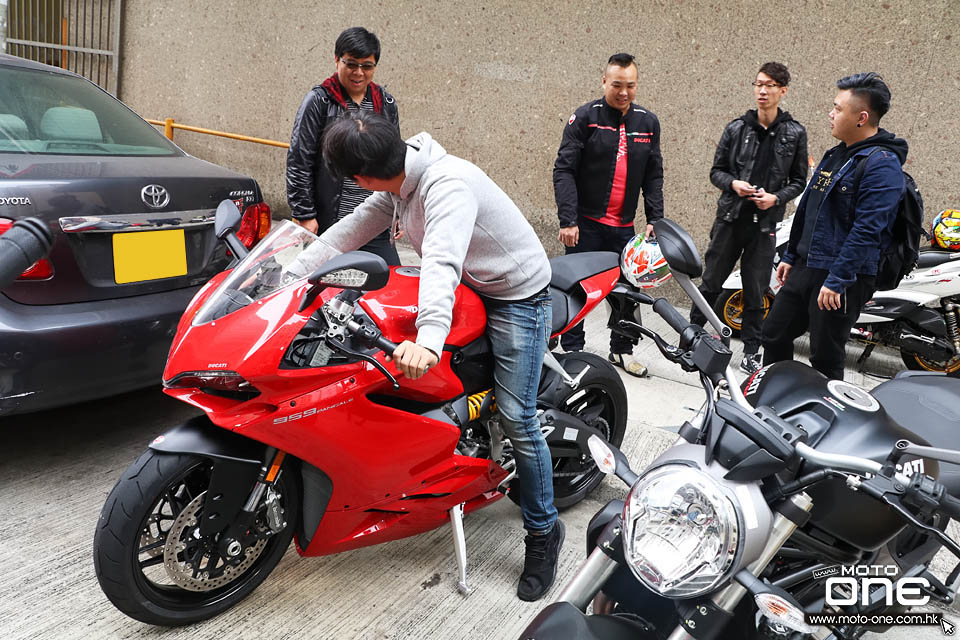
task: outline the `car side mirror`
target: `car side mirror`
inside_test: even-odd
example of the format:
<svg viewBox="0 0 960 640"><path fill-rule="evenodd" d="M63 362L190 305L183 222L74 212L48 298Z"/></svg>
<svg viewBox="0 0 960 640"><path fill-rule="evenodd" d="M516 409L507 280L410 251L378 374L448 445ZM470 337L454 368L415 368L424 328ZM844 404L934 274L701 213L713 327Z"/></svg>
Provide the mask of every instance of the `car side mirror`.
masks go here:
<svg viewBox="0 0 960 640"><path fill-rule="evenodd" d="M663 218L653 223L655 234L662 253L672 271L683 274L691 278L696 278L702 276L703 266L696 247L691 237L680 225L669 219Z"/></svg>
<svg viewBox="0 0 960 640"><path fill-rule="evenodd" d="M217 238L225 242L230 250L238 260L244 258L249 252L236 235L236 231L241 225L242 215L235 203L229 199L223 199L217 207L215 218L215 234Z"/></svg>

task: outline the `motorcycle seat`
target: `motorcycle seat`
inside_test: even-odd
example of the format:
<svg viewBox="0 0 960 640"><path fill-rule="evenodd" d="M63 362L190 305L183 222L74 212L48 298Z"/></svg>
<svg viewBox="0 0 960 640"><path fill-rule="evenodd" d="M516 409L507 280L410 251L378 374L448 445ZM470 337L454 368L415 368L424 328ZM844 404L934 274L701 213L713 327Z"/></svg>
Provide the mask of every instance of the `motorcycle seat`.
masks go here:
<svg viewBox="0 0 960 640"><path fill-rule="evenodd" d="M550 260L552 271L550 290L552 298L552 334L560 333L583 308L587 302L586 293L580 284L582 280L617 267L619 263L619 254L612 252L599 251L565 255L556 257Z"/></svg>
<svg viewBox="0 0 960 640"><path fill-rule="evenodd" d="M550 260L552 275L550 286L571 294L574 288L583 289L577 285L583 280L619 266L619 254L614 252L596 251L558 256Z"/></svg>
<svg viewBox="0 0 960 640"><path fill-rule="evenodd" d="M923 269L937 266L950 261L960 259L960 252L952 252L947 250L935 249L920 251L916 269Z"/></svg>
<svg viewBox="0 0 960 640"><path fill-rule="evenodd" d="M960 432L960 379L933 372L903 371L894 378L875 387L871 393L882 405L890 417L903 427L925 439L931 446L948 449L956 449ZM960 465L940 462L940 481L953 496L960 496Z"/></svg>

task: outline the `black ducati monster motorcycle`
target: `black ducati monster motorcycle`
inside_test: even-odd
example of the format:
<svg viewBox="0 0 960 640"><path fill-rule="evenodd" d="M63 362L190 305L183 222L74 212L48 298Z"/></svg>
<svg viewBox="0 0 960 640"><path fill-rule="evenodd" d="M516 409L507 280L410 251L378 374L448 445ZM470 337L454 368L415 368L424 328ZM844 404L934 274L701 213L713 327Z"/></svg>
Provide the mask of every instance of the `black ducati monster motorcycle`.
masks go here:
<svg viewBox="0 0 960 640"><path fill-rule="evenodd" d="M868 392L846 382L829 380L805 364L787 361L765 367L739 386L730 365L731 351L712 334L688 322L669 302L632 290L611 320L611 329L653 338L664 357L699 376L707 399L696 416L681 426L677 441L638 476L622 452L598 439L591 440L591 453L600 468L631 487L625 500L613 500L593 517L587 532L587 558L554 603L543 609L520 636L521 640L710 640L718 638L799 640L807 638L849 640L899 624L917 605L950 604L960 581L960 564L943 580L930 571L931 560L942 547L960 559L960 545L944 533L949 519L960 519L960 451L946 448L957 444L960 431L960 380L929 372L906 372ZM703 269L690 235L671 220L654 224L660 247L679 284L723 336L725 329L691 282ZM680 336L676 346L633 320L639 304L649 304ZM952 623L932 611L924 621L952 632Z"/></svg>

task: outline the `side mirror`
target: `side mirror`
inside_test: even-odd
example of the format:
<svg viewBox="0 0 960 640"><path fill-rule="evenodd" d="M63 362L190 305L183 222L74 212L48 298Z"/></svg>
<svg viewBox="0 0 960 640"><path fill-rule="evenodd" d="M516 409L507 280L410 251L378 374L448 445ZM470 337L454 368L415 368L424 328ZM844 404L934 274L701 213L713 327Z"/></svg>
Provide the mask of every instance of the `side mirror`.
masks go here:
<svg viewBox="0 0 960 640"><path fill-rule="evenodd" d="M703 266L696 247L691 237L682 227L672 220L664 218L653 223L655 233L662 253L672 271L683 274L691 278L701 277L703 270Z"/></svg>
<svg viewBox="0 0 960 640"><path fill-rule="evenodd" d="M225 242L232 253L239 260L244 258L249 252L236 235L236 231L241 223L242 215L234 202L229 199L223 199L217 207L215 221L215 234L217 238Z"/></svg>
<svg viewBox="0 0 960 640"><path fill-rule="evenodd" d="M242 219L242 215L234 202L229 199L224 199L219 204L216 211L215 224L215 234L218 239L224 239L227 234L238 229Z"/></svg>
<svg viewBox="0 0 960 640"><path fill-rule="evenodd" d="M372 253L361 251L353 251L335 257L327 261L308 278L308 282L311 286L302 299L298 309L301 312L312 304L321 291L328 287L360 291L370 291L383 288L389 280L390 270L383 258Z"/></svg>

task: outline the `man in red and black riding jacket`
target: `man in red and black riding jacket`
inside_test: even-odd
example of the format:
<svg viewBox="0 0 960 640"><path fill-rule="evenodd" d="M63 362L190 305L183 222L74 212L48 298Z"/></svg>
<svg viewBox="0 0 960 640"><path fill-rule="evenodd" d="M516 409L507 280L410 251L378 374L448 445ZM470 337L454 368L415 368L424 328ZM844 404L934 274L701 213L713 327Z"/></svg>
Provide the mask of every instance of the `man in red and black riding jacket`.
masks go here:
<svg viewBox="0 0 960 640"><path fill-rule="evenodd" d="M372 81L380 56L380 42L376 35L361 27L353 27L341 32L335 43L335 73L318 86L313 87L306 95L295 119L287 158L286 175L287 197L294 221L314 233L321 233L338 220L349 214L373 192L359 187L350 176L340 180L333 178L323 165L321 146L322 136L327 126L348 111L371 110L384 116L398 127L398 109L394 97ZM391 265L400 265L400 260L388 232L384 232L362 248L381 256Z"/></svg>
<svg viewBox="0 0 960 640"><path fill-rule="evenodd" d="M660 122L653 113L633 103L637 91L638 68L633 56L619 52L609 58L602 77L603 97L579 107L569 119L564 131L554 169L554 186L560 226L559 239L566 247L566 254L593 251L620 251L635 234L634 221L641 189L647 223L645 233L648 238L653 232L652 222L663 217L663 166L660 148ZM609 360L630 374L639 377L646 375L646 367L630 358L634 344L629 338L611 334ZM561 344L566 351L581 350L586 342L582 323L563 335Z"/></svg>

